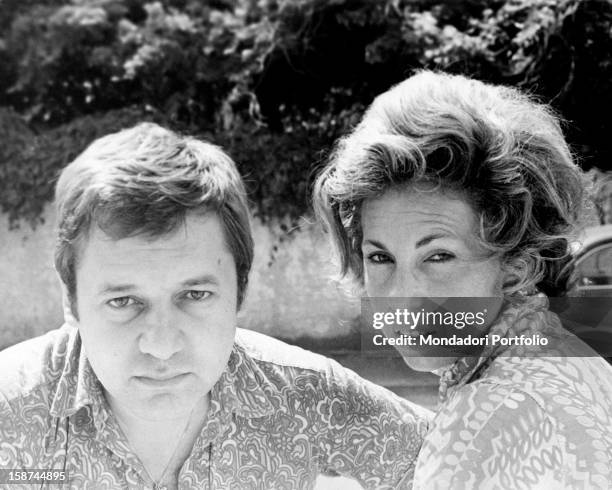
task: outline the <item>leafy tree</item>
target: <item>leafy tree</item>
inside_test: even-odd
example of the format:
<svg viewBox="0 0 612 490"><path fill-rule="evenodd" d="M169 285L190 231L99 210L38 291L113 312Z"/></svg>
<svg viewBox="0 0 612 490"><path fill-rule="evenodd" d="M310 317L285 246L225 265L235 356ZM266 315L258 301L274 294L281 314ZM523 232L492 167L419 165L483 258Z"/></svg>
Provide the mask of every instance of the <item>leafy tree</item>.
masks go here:
<svg viewBox="0 0 612 490"><path fill-rule="evenodd" d="M612 128L607 114L612 107L612 70L608 55L612 49L612 2L601 0L381 0L163 0L146 3L136 0L5 0L0 7L0 95L0 136L5 146L0 151L0 203L16 221L23 216L35 221L52 192L53 176L95 137L148 118L220 143L235 157L248 183L256 209L262 217L298 216L305 211L313 168L324 159L335 138L352 127L374 96L421 68L441 69L490 81L518 86L553 104L570 123L568 133L584 165L610 169L612 142L607 136Z"/></svg>

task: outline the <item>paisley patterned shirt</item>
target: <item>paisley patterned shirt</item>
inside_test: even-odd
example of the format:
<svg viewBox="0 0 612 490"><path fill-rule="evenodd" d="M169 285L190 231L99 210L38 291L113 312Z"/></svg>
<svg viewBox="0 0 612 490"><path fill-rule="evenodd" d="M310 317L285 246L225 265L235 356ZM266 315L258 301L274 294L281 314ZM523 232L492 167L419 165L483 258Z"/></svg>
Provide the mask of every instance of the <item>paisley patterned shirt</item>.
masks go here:
<svg viewBox="0 0 612 490"><path fill-rule="evenodd" d="M481 358L461 358L442 375L440 387L441 405L420 453L415 472L414 488L424 489L570 489L612 489L612 367L581 341L562 328L559 318L549 311L546 296L529 297L525 305L508 307L488 334L509 338L521 335L539 335L550 340L547 346L530 347L518 346L486 348Z"/></svg>
<svg viewBox="0 0 612 490"><path fill-rule="evenodd" d="M209 416L190 454L180 470L178 484L179 489L312 489L318 474L339 474L356 479L366 488L407 488L411 485L415 461L428 427L430 413L361 378L333 361L259 334L239 329L227 368L211 392ZM70 488L93 489L150 488L154 486L140 461L132 451L106 401L101 387L82 349L78 331L65 327L9 348L0 354L0 468L63 469L70 475Z"/></svg>

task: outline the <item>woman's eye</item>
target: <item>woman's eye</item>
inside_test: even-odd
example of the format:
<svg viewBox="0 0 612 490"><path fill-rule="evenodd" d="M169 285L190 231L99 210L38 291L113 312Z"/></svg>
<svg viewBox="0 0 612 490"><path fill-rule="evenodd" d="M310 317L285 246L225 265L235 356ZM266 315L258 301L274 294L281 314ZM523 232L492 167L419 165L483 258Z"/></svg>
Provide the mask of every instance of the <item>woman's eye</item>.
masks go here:
<svg viewBox="0 0 612 490"><path fill-rule="evenodd" d="M119 309L131 306L137 302L132 298L130 297L120 297L118 298L114 298L110 300L107 302L112 308Z"/></svg>
<svg viewBox="0 0 612 490"><path fill-rule="evenodd" d="M391 262L392 259L386 254L378 252L370 253L367 257L368 261L375 264L381 264Z"/></svg>
<svg viewBox="0 0 612 490"><path fill-rule="evenodd" d="M200 301L200 300L208 298L212 293L209 291L190 290L186 292L186 298L193 301Z"/></svg>
<svg viewBox="0 0 612 490"><path fill-rule="evenodd" d="M425 260L428 262L441 263L446 262L453 259L455 255L448 253L444 252L440 252L432 255Z"/></svg>

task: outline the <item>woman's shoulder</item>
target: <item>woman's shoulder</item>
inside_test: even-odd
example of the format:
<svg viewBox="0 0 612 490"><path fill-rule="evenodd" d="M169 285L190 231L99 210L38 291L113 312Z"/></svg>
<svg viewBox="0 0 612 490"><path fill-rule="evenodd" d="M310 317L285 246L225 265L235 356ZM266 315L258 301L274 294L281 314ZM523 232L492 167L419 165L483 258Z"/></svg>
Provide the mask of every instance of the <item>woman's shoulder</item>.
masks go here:
<svg viewBox="0 0 612 490"><path fill-rule="evenodd" d="M530 426L540 424L544 419L548 418L548 414L538 399L518 384L504 382L500 383L493 379L486 378L469 383L456 390L450 398L440 408L436 416L435 424L437 428L445 430L462 430L469 429L472 436L476 437L485 428L508 426L508 420L518 421L521 417L526 416L523 425ZM462 436L468 436L464 432Z"/></svg>
<svg viewBox="0 0 612 490"><path fill-rule="evenodd" d="M527 376L514 366L514 371L491 366L487 375L456 390L439 411L419 457L417 472L419 481L436 481L440 479L452 486L461 486L463 478L474 478L478 481L496 482L502 487L535 486L547 487L556 483L573 485L573 478L579 470L588 470L592 482L608 482L606 461L612 460L612 421L606 404L609 396L579 375L582 371L591 372L589 361L563 363L533 359L533 366L524 366L531 375L540 367L540 376ZM533 481L517 481L530 475ZM524 470L521 476L516 472L517 468Z"/></svg>
<svg viewBox="0 0 612 490"><path fill-rule="evenodd" d="M571 446L581 445L587 428L592 435L606 441L609 451L612 451L612 415L609 408L612 404L612 367L602 357L532 357L528 358L510 357L496 359L479 379L462 387L456 394L458 398L452 402L467 406L488 406L498 400L504 406L516 407L519 412L539 412L539 417L549 419L552 423L560 438L569 440ZM514 418L504 422L514 424Z"/></svg>
<svg viewBox="0 0 612 490"><path fill-rule="evenodd" d="M486 382L473 382L458 389L440 409L420 453L415 472L415 488L461 488L470 487L470 482L485 482L493 487L508 488L533 488L535 484L545 488L564 481L564 457L552 419L540 405L528 394L517 388ZM528 473L533 475L533 482L519 481L526 475L516 474L516 468L526 468ZM532 464L539 468L534 471Z"/></svg>
<svg viewBox="0 0 612 490"><path fill-rule="evenodd" d="M612 406L612 366L600 357L537 357L497 357L476 381L467 384L465 395L473 391L485 391L493 390L503 392L510 390L524 394L538 404L550 415L563 419L568 415L576 415L576 408L581 408L588 412L593 411L598 412L600 407L603 412L609 412L608 407ZM612 430L612 420L607 416L608 427Z"/></svg>

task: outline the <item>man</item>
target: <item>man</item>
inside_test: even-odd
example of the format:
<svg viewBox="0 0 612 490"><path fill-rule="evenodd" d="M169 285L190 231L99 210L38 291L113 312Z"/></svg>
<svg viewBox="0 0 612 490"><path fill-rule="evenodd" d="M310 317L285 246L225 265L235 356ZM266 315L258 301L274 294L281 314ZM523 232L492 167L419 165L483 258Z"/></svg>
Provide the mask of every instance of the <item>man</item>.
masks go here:
<svg viewBox="0 0 612 490"><path fill-rule="evenodd" d="M66 325L41 337L17 345L0 353L0 468L64 469L73 488L278 488L312 488L318 474L335 473L355 478L368 489L410 486L414 462L426 430L429 413L364 380L330 360L253 332L236 329L236 314L244 297L253 253L245 190L233 162L218 147L176 134L150 123L98 139L61 173L56 192L59 225L55 262L64 289Z"/></svg>

